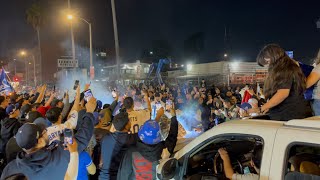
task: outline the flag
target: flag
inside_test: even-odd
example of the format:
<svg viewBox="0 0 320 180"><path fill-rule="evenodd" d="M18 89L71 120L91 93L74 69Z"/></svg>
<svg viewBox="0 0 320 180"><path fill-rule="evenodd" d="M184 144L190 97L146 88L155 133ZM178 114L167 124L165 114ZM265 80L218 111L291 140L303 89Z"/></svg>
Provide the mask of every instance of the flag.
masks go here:
<svg viewBox="0 0 320 180"><path fill-rule="evenodd" d="M7 92L5 93L12 92L13 90L13 89L11 85L8 81L6 77L6 74L4 69L3 67L0 75L0 93L2 93Z"/></svg>

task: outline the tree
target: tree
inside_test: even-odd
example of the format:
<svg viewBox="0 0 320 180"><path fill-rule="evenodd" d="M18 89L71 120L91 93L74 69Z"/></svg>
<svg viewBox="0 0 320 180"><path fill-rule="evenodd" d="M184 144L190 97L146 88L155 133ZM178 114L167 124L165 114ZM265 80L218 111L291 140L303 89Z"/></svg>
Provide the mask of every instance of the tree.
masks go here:
<svg viewBox="0 0 320 180"><path fill-rule="evenodd" d="M26 19L28 24L32 25L33 29L35 30L37 34L38 48L38 54L40 70L40 74L39 78L41 84L42 82L42 62L41 49L40 30L41 26L43 25L43 21L44 13L43 9L42 9L39 1L35 1L26 11Z"/></svg>

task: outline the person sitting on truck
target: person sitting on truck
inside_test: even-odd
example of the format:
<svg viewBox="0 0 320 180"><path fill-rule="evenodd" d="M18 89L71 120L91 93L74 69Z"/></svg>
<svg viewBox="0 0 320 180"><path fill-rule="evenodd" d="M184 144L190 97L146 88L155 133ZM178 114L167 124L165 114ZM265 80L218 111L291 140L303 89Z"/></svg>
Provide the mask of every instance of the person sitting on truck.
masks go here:
<svg viewBox="0 0 320 180"><path fill-rule="evenodd" d="M256 174L250 172L246 174L239 174L235 173L232 167L231 163L230 158L227 151L226 152L225 148L220 148L218 151L223 161L223 163L225 175L228 179L235 180L258 180L259 178L260 168L262 156L262 146L258 146L254 148L253 156L250 163L252 167L256 172Z"/></svg>
<svg viewBox="0 0 320 180"><path fill-rule="evenodd" d="M286 121L293 119L303 119L309 116L308 112L309 112L310 107L307 102L304 98L304 92L306 88L306 82L305 77L302 71L299 66L298 62L292 59L286 54L285 50L278 45L274 44L269 44L262 49L257 57L257 61L259 65L264 66L268 66L268 75L265 81L264 86L264 95L268 101L263 105L259 108L259 112L263 113L267 113L271 120L275 120Z"/></svg>

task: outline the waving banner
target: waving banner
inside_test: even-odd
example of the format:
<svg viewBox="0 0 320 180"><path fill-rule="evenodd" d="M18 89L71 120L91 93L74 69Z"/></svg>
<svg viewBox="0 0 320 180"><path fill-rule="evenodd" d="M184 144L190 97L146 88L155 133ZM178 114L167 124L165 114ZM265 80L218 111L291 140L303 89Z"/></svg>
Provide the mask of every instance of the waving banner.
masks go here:
<svg viewBox="0 0 320 180"><path fill-rule="evenodd" d="M7 93L13 91L13 89L9 82L8 81L6 75L5 70L2 68L0 76L0 93L2 93L6 92Z"/></svg>

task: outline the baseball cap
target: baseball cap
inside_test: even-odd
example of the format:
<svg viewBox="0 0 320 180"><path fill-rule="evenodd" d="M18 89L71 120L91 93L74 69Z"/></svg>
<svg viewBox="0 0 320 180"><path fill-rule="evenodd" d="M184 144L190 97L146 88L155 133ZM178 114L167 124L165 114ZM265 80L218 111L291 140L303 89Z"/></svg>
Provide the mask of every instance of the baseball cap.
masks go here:
<svg viewBox="0 0 320 180"><path fill-rule="evenodd" d="M242 109L247 110L252 108L252 106L248 103L245 102L241 104L240 107Z"/></svg>
<svg viewBox="0 0 320 180"><path fill-rule="evenodd" d="M151 145L157 144L161 142L161 138L160 127L157 121L151 120L149 120L144 123L144 124L140 129L138 133L138 135L141 141L146 144Z"/></svg>
<svg viewBox="0 0 320 180"><path fill-rule="evenodd" d="M97 101L97 107L95 108L100 109L102 108L102 101L98 100Z"/></svg>
<svg viewBox="0 0 320 180"><path fill-rule="evenodd" d="M9 115L10 115L16 110L16 106L12 104L8 106L7 106L6 110L6 114Z"/></svg>
<svg viewBox="0 0 320 180"><path fill-rule="evenodd" d="M30 149L36 146L38 142L38 140L42 135L42 133L45 128L45 127L39 124L39 125L32 123L26 123L20 127L15 137L18 146L23 149L26 150Z"/></svg>

